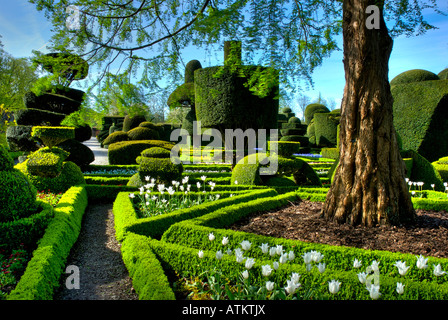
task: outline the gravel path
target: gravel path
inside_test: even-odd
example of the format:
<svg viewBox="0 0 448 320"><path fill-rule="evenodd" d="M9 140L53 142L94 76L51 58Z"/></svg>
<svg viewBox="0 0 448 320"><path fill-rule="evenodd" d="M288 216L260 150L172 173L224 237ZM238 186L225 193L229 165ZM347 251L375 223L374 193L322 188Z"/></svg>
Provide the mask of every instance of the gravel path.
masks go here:
<svg viewBox="0 0 448 320"><path fill-rule="evenodd" d="M61 278L61 285L58 292L57 291L53 300L137 300L138 297L134 290L126 268L122 260L120 249L120 245L115 238L114 217L112 210L112 203L95 203L89 204L84 215L80 234L77 241L71 251L67 261L66 266L73 265L79 267L80 281L80 289L67 289L65 283L66 279L71 274L63 274ZM82 142L94 152L95 160L92 164L104 165L108 165L108 153L107 149L101 148L99 143L96 138L92 137L89 141Z"/></svg>
<svg viewBox="0 0 448 320"><path fill-rule="evenodd" d="M92 138L88 140L83 142L83 144L87 146L93 151L95 158L95 160L90 164L99 165L108 165L108 149L104 148L101 148L101 147L96 137L90 137Z"/></svg>
<svg viewBox="0 0 448 320"><path fill-rule="evenodd" d="M91 204L87 208L83 218L82 227L80 234L77 241L72 249L67 261L66 266L73 265L79 267L80 281L80 289L67 289L65 283L66 279L71 274L63 274L61 278L61 285L59 290L55 295L54 300L137 300L138 297L132 287L132 283L122 259L120 249L120 244L115 240L114 217L112 211L112 204Z"/></svg>

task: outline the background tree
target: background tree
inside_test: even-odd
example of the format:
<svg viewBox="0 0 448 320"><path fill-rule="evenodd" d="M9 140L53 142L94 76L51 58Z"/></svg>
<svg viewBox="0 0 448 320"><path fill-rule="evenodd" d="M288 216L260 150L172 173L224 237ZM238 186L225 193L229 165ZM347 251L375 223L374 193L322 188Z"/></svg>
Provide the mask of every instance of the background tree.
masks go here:
<svg viewBox="0 0 448 320"><path fill-rule="evenodd" d="M392 46L391 36L422 34L433 27L424 20L422 12L429 8L439 12L436 0L392 0L388 1L366 0L321 1L310 0L296 1L264 0L254 1L242 0L214 1L210 0L124 1L109 2L80 0L76 1L32 0L40 11L44 9L54 25L53 47L60 50L73 49L80 51L89 62L103 66L107 72L119 58L128 72L141 72L140 83L147 87L157 88L160 80L166 76L172 82L181 82L182 76L177 66L181 62L182 50L191 45L200 47L230 39L241 40L245 49L244 60L281 70L280 79L284 88L294 88L293 83L303 80L311 82L312 71L334 50L338 49L335 38L342 30L344 38L344 63L346 82L341 111L341 160L323 210L324 217L354 224L374 225L378 223L395 223L412 219L414 212L409 194L404 186L404 166L399 153L392 121L392 101L388 80L388 61ZM67 16L65 10L70 3L80 7L81 21L79 30L67 30L65 23ZM380 8L379 29L366 29L366 9L370 4ZM390 32L385 24L386 20L390 22Z"/></svg>

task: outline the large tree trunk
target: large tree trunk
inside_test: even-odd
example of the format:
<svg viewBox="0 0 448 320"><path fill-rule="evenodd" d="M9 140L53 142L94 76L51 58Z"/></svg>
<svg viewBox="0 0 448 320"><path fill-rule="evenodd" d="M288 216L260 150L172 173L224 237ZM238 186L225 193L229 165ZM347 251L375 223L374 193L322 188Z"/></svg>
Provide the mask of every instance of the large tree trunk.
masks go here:
<svg viewBox="0 0 448 320"><path fill-rule="evenodd" d="M380 27L376 29L367 29L365 20L371 15L366 13L366 7L379 2L374 0L344 0L343 11L344 68L346 81L341 109L340 136L340 157L334 180L329 191L321 213L325 218L354 225L374 226L380 224L397 224L411 221L416 217L405 180L405 167L399 151L393 124L393 101L388 80L388 64L393 42L385 25L382 8L380 8Z"/></svg>

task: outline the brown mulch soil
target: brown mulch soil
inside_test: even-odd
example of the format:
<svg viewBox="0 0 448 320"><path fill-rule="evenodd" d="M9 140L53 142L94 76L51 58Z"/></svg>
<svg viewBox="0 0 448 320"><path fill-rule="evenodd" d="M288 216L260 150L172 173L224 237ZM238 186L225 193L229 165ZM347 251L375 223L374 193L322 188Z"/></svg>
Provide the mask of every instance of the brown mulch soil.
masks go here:
<svg viewBox="0 0 448 320"><path fill-rule="evenodd" d="M80 278L80 289L67 289L65 283L66 279L71 274L63 274L59 290L55 295L54 300L138 300L138 296L132 286L132 282L129 276L126 268L122 260L120 249L120 245L115 238L114 217L112 210L112 204L89 204L83 217L82 228L77 241L71 250L66 266L70 265L74 265L79 268Z"/></svg>
<svg viewBox="0 0 448 320"><path fill-rule="evenodd" d="M385 250L393 252L411 253L417 255L440 257L448 257L448 213L444 211L438 211L416 210L417 220L414 225L402 226L379 226L371 228L360 226L355 227L347 224L340 224L323 219L320 214L322 202L298 201L279 209L266 212L261 212L252 215L232 225L230 229L263 235L332 245L354 247L373 250Z"/></svg>

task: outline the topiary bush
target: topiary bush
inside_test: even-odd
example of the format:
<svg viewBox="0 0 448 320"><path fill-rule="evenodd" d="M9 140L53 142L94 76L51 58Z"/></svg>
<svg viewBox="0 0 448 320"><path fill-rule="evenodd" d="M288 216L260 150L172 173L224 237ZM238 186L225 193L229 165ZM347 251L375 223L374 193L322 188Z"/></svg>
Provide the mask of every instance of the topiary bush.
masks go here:
<svg viewBox="0 0 448 320"><path fill-rule="evenodd" d="M435 81L426 81L395 85L391 89L394 101L393 106L393 118L394 126L402 141L402 147L406 150L410 149L414 150L431 162L435 161L448 154L448 131L444 128L448 128L448 80L439 80Z"/></svg>
<svg viewBox="0 0 448 320"><path fill-rule="evenodd" d="M413 150L404 150L400 152L403 159L408 158L412 158L412 169L410 174L409 179L414 182L424 182L423 189L432 190L431 184L435 184L435 191L445 191L442 179L439 173L433 165L424 157L415 151Z"/></svg>
<svg viewBox="0 0 448 320"><path fill-rule="evenodd" d="M43 177L48 177L52 178L57 177L60 173L62 169L63 163L70 153L58 147L53 147L51 150L49 147L45 147L38 150L32 153L28 157L27 164L28 172L32 175Z"/></svg>
<svg viewBox="0 0 448 320"><path fill-rule="evenodd" d="M64 161L70 161L78 165L81 169L86 167L95 160L95 156L92 150L88 147L76 139L69 139L57 145L60 148L68 152L69 156Z"/></svg>
<svg viewBox="0 0 448 320"><path fill-rule="evenodd" d="M439 174L440 174L442 181L447 182L448 182L448 157L443 157L432 163L432 164Z"/></svg>
<svg viewBox="0 0 448 320"><path fill-rule="evenodd" d="M14 162L3 145L0 145L0 216L0 222L13 221L30 215L36 212L37 208L36 198L37 192L36 188L27 177L25 174L14 168Z"/></svg>
<svg viewBox="0 0 448 320"><path fill-rule="evenodd" d="M104 145L109 145L118 142L124 141L128 141L129 139L129 137L127 133L123 131L115 131L107 136L107 138L102 141L103 146Z"/></svg>
<svg viewBox="0 0 448 320"><path fill-rule="evenodd" d="M401 73L396 76L390 81L390 85L392 86L400 84L405 84L415 82L427 81L432 80L440 80L439 76L436 74L432 72L426 70L420 69L413 69Z"/></svg>
<svg viewBox="0 0 448 320"><path fill-rule="evenodd" d="M57 177L52 178L48 177L43 177L32 175L28 170L28 160L27 160L14 166L27 176L33 185L39 190L48 190L54 193L63 193L71 187L76 185L85 184L84 176L79 166L74 163L70 161L64 162L60 173Z"/></svg>
<svg viewBox="0 0 448 320"><path fill-rule="evenodd" d="M75 139L80 142L82 142L86 141L90 139L92 135L92 129L90 125L88 124L83 124L75 127Z"/></svg>
<svg viewBox="0 0 448 320"><path fill-rule="evenodd" d="M280 156L267 156L267 154L261 153L257 153L246 156L237 163L232 171L231 184L256 185L264 185L269 179L272 186L272 183L276 180L270 180L274 177L287 177L291 175L296 185L307 185L320 186L322 185L320 179L312 167L304 160L297 158L288 158ZM260 169L269 165L271 161L277 161L278 165L277 171L269 174L263 175L260 174ZM267 169L272 171L272 168Z"/></svg>
<svg viewBox="0 0 448 320"><path fill-rule="evenodd" d="M240 44L230 45L226 43L225 48L225 62L223 67L213 67L197 69L194 74L196 119L200 121L203 128L216 128L222 132L226 129L271 129L277 128L277 118L279 106L279 102L276 98L278 93L278 71L273 69L259 66L242 66L241 61L241 48Z"/></svg>
<svg viewBox="0 0 448 320"><path fill-rule="evenodd" d="M39 138L45 145L51 149L54 146L66 140L75 138L74 127L61 127L39 126L34 126L31 132L31 136Z"/></svg>
<svg viewBox="0 0 448 320"><path fill-rule="evenodd" d="M32 126L17 125L19 126L9 126L6 131L6 139L8 143L9 147L11 151L24 151L29 152L37 150L39 147L39 143L40 139L33 139L31 136Z"/></svg>
<svg viewBox="0 0 448 320"><path fill-rule="evenodd" d="M289 157L293 155L295 153L299 153L300 151L300 142L292 141L268 141L269 150L270 152L276 149L277 150L277 154L284 157Z"/></svg>
<svg viewBox="0 0 448 320"><path fill-rule="evenodd" d="M160 147L169 150L175 145L171 142L159 140L138 140L136 141L123 141L114 143L109 145L108 152L108 159L110 165L125 165L136 164L136 158L146 149L153 147Z"/></svg>
<svg viewBox="0 0 448 320"><path fill-rule="evenodd" d="M443 70L439 73L438 74L439 79L442 80L448 80L448 68L447 68Z"/></svg>
<svg viewBox="0 0 448 320"><path fill-rule="evenodd" d="M331 111L325 106L325 105L317 103L312 103L314 104L309 104L305 109L304 117L306 126L307 125L309 125L314 116L315 113L326 113Z"/></svg>
<svg viewBox="0 0 448 320"><path fill-rule="evenodd" d="M123 131L126 132L127 132L132 129L138 127L140 123L145 122L147 121L144 115L136 115L130 116L132 115L126 115L123 121Z"/></svg>
<svg viewBox="0 0 448 320"><path fill-rule="evenodd" d="M183 166L179 160L175 164L170 157L170 151L160 147L152 147L142 151L141 155L137 157L136 162L139 164L138 171L130 180L127 185L130 186L135 186L139 187L146 183L145 181L145 177L150 177L155 179L157 184L170 184L173 180L178 182L182 178Z"/></svg>
<svg viewBox="0 0 448 320"><path fill-rule="evenodd" d="M59 126L66 116L65 114L48 111L44 110L37 109L33 109L27 108L29 109L22 109L14 111L14 117L18 125L32 125L53 126Z"/></svg>
<svg viewBox="0 0 448 320"><path fill-rule="evenodd" d="M135 127L127 132L127 134L129 138L129 140L157 140L159 139L159 135L157 131L155 129L151 129L146 127Z"/></svg>
<svg viewBox="0 0 448 320"><path fill-rule="evenodd" d="M337 145L337 127L340 121L341 114L337 112L332 112L328 113L315 113L313 118L314 120L314 131L316 140L315 144L320 147L333 147Z"/></svg>

